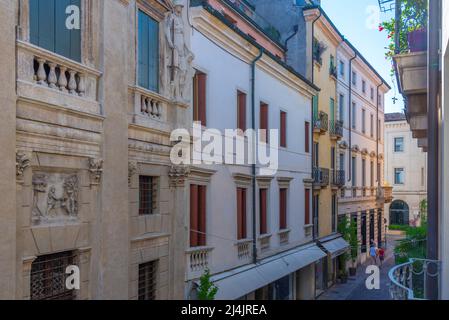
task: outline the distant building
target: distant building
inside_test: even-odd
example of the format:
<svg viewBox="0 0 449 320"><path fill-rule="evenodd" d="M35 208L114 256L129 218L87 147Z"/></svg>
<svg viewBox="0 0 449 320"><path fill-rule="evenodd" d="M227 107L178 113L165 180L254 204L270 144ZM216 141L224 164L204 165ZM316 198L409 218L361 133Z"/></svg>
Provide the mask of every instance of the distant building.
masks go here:
<svg viewBox="0 0 449 320"><path fill-rule="evenodd" d="M417 144L417 139L413 138L412 132L404 114L402 113L391 113L385 115L385 181L389 183L393 188L393 203L385 205L386 216L390 225L415 225L419 223L421 217L420 212L420 208L422 201L427 199L427 156Z"/></svg>

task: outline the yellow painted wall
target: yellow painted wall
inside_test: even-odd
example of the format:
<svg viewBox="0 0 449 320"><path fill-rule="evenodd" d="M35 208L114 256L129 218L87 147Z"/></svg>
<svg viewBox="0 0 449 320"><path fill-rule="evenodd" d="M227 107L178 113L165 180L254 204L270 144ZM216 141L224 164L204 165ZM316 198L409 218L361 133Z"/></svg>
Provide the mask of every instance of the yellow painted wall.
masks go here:
<svg viewBox="0 0 449 320"><path fill-rule="evenodd" d="M337 82L330 75L330 58L332 54L334 58L334 65L336 65L337 49L337 44L331 40L331 36L325 33L317 24L314 36L318 41L322 42L327 46L327 50L322 54L322 64L320 67L316 62L314 66L314 82L321 90L319 94L318 111L323 111L328 114L331 121L330 106L332 97L336 103L336 90ZM315 192L319 194L319 237L323 237L332 234L332 209L331 205L333 192L330 185ZM331 146L336 147L336 141L331 139L329 130L324 134L314 133L314 142L319 142L319 167L331 169ZM337 106L335 102L334 113ZM334 119L336 119L336 114L334 114Z"/></svg>

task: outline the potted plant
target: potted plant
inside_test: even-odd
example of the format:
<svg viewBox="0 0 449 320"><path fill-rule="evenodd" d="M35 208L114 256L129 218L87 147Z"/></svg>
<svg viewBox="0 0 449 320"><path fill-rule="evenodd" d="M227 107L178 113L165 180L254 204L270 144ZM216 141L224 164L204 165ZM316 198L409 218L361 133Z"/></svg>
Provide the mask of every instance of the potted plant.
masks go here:
<svg viewBox="0 0 449 320"><path fill-rule="evenodd" d="M348 277L348 275L346 271L344 270L340 270L339 275L340 282L343 284L347 283Z"/></svg>
<svg viewBox="0 0 449 320"><path fill-rule="evenodd" d="M394 18L384 22L379 25L379 31L383 32L387 32L387 36L390 42L387 48L386 58L390 60L397 52L400 53L424 51L427 49L427 28L428 12L427 8L428 4L428 0L402 0L402 10L399 22L399 48L396 48L395 35L396 19Z"/></svg>

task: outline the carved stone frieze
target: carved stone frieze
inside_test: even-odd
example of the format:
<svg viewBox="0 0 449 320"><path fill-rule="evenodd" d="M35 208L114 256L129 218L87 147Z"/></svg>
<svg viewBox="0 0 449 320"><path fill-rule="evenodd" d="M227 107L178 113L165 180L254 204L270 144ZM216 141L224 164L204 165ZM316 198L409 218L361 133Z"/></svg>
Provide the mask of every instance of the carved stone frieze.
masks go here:
<svg viewBox="0 0 449 320"><path fill-rule="evenodd" d="M190 168L186 166L177 165L173 165L170 169L169 174L168 172L171 187L183 187L186 179L190 173Z"/></svg>
<svg viewBox="0 0 449 320"><path fill-rule="evenodd" d="M100 184L103 170L103 159L89 158L89 169L91 181L91 185L96 185Z"/></svg>
<svg viewBox="0 0 449 320"><path fill-rule="evenodd" d="M16 155L16 176L17 182L22 183L23 181L23 176L25 171L30 165L31 160L29 155L23 152L17 150Z"/></svg>

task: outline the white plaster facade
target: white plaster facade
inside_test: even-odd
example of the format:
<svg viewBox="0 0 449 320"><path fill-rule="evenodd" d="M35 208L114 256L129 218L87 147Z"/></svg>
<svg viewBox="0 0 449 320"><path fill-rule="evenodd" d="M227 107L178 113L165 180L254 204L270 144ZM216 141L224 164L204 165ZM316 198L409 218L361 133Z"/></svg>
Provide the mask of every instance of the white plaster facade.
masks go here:
<svg viewBox="0 0 449 320"><path fill-rule="evenodd" d="M389 185L393 186L393 201L400 200L405 202L409 208L409 221L411 225L418 224L420 219L420 205L423 200L427 199L427 155L418 147L417 140L413 138L409 125L404 117L402 120L393 120L385 122L385 180ZM404 169L404 184L395 184L395 169ZM395 152L395 138L402 138L404 143L403 147L404 151ZM388 224L391 224L390 219L390 204L385 204L385 211Z"/></svg>
<svg viewBox="0 0 449 320"><path fill-rule="evenodd" d="M384 142L383 135L384 113L384 95L390 90L389 86L372 68L356 50L346 42L342 42L337 49L336 67L338 76L336 110L337 118L343 122L343 138L337 151L337 168L345 171L345 185L342 189L338 200L339 206L338 211L340 215L349 215L357 219L360 247L364 252L362 237L362 219L366 215L366 246L370 247L370 239L377 243L384 241L383 215L382 211L385 201L382 188L384 184L383 168L384 164ZM370 224L374 220L374 234L370 234ZM365 261L366 255L361 254L361 261ZM355 169L352 163L355 158Z"/></svg>

